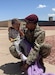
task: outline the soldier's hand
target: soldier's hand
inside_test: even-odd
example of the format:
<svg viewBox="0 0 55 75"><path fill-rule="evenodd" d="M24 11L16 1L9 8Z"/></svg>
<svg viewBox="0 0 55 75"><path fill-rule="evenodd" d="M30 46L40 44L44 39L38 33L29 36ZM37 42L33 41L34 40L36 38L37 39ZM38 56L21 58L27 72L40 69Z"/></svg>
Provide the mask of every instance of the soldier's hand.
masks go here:
<svg viewBox="0 0 55 75"><path fill-rule="evenodd" d="M21 67L22 71L26 72L25 71L28 69L29 65L27 64L23 64L22 69Z"/></svg>
<svg viewBox="0 0 55 75"><path fill-rule="evenodd" d="M49 44L43 44L40 48L40 55L44 58L45 58L50 55L51 51L51 45Z"/></svg>

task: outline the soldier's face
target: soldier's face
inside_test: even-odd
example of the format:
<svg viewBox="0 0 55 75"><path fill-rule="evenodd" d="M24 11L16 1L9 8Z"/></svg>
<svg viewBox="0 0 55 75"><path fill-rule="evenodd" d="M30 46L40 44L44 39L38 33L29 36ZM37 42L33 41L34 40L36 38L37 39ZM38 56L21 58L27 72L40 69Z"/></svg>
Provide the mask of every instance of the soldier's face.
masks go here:
<svg viewBox="0 0 55 75"><path fill-rule="evenodd" d="M26 28L28 28L30 30L34 30L36 28L36 24L32 23L28 23L26 24Z"/></svg>

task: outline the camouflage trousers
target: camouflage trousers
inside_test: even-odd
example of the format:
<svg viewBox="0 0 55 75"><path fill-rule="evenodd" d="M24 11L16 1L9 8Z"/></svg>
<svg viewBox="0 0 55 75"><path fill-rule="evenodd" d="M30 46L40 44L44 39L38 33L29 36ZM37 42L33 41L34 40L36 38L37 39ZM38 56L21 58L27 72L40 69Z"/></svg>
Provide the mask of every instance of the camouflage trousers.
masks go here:
<svg viewBox="0 0 55 75"><path fill-rule="evenodd" d="M22 53L26 56L28 57L29 56L28 61L29 60L33 60L31 59L37 58L36 55L36 51L34 50L32 50L31 49L33 47L31 46L33 45L29 44L25 39L21 41L20 44L20 48L19 48ZM42 58L46 58L49 54L50 56L51 49L50 45L46 44L43 44L40 49L40 56L41 54ZM19 59L18 54L16 50L14 45L12 45L9 49L11 53L14 57ZM30 56L29 53L30 53L30 49L31 51L31 54ZM34 52L35 55L33 55ZM32 62L33 61L31 61L31 62Z"/></svg>
<svg viewBox="0 0 55 75"><path fill-rule="evenodd" d="M25 56L28 56L29 52L30 52L31 46L27 41L23 40L20 42L19 49ZM19 59L18 54L16 50L15 45L11 45L9 48L10 53L14 56L14 57Z"/></svg>
<svg viewBox="0 0 55 75"><path fill-rule="evenodd" d="M15 45L11 45L9 48L9 50L13 57L17 58L18 59L19 59L18 54L16 50Z"/></svg>

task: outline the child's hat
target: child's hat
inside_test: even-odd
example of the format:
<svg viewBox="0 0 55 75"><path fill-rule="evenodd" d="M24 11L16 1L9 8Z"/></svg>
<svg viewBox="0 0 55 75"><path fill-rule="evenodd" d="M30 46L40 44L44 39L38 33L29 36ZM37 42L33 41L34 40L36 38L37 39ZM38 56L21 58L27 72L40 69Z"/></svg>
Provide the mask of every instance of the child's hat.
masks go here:
<svg viewBox="0 0 55 75"><path fill-rule="evenodd" d="M38 16L34 14L30 14L32 15L27 16L25 19L26 22L30 22L37 23L38 21Z"/></svg>

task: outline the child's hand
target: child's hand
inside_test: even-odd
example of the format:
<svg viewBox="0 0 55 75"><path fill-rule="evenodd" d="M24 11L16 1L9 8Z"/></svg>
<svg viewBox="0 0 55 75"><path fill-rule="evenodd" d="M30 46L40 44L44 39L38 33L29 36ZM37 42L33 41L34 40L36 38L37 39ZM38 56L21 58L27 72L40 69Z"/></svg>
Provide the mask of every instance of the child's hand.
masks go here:
<svg viewBox="0 0 55 75"><path fill-rule="evenodd" d="M10 41L13 42L17 40L18 39L14 39L10 38Z"/></svg>
<svg viewBox="0 0 55 75"><path fill-rule="evenodd" d="M14 41L17 41L17 38L15 38Z"/></svg>
<svg viewBox="0 0 55 75"><path fill-rule="evenodd" d="M11 42L14 42L14 39L10 39Z"/></svg>

